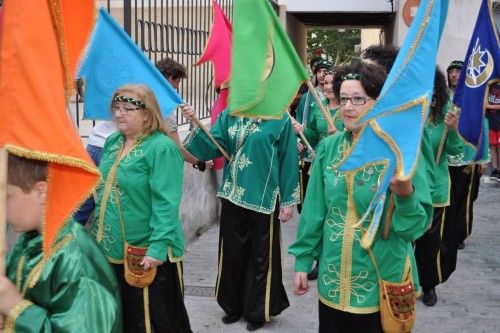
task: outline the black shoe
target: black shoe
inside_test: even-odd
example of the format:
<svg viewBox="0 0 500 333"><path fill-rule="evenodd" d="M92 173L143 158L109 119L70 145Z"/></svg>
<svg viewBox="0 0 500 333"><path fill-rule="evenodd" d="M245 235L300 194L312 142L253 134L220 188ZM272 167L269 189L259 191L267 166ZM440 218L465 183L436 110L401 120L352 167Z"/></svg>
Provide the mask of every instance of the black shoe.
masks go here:
<svg viewBox="0 0 500 333"><path fill-rule="evenodd" d="M240 320L241 314L235 314L231 315L227 314L222 317L222 322L225 324L231 324L236 322Z"/></svg>
<svg viewBox="0 0 500 333"><path fill-rule="evenodd" d="M250 322L249 320L246 327L248 331L255 331L263 327L264 326L264 322Z"/></svg>
<svg viewBox="0 0 500 333"><path fill-rule="evenodd" d="M307 279L310 280L316 280L318 276L319 265L317 262L316 265L314 269L309 273L307 275Z"/></svg>
<svg viewBox="0 0 500 333"><path fill-rule="evenodd" d="M423 289L424 294L422 300L423 303L427 306L434 306L437 302L437 296L435 292L435 288L431 288L427 290Z"/></svg>
<svg viewBox="0 0 500 333"><path fill-rule="evenodd" d="M462 242L458 244L457 248L458 250L462 250L466 247L465 246L464 242Z"/></svg>

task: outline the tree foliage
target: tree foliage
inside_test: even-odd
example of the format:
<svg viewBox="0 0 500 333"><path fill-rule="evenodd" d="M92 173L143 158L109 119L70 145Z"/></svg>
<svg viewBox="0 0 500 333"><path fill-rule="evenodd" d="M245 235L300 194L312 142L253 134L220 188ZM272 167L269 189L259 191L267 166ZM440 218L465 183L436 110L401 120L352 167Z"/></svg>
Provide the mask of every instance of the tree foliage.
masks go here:
<svg viewBox="0 0 500 333"><path fill-rule="evenodd" d="M323 54L336 65L349 61L353 57L357 55L355 51L355 46L361 43L361 29L309 29L307 33L307 44L308 58L309 60Z"/></svg>

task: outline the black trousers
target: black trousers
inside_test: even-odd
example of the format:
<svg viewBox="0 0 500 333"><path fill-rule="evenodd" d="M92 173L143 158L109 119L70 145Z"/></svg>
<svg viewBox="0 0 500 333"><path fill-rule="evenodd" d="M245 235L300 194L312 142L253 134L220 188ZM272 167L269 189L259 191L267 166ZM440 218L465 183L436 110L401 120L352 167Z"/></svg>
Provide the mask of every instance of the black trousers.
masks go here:
<svg viewBox="0 0 500 333"><path fill-rule="evenodd" d="M280 222L278 218L278 210L271 215L256 212L236 205L222 198L219 247L219 263L216 290L217 302L228 315L242 314L247 321L256 322L269 321L269 317L279 315L289 304L285 289L282 282L281 248Z"/></svg>
<svg viewBox="0 0 500 333"><path fill-rule="evenodd" d="M439 207L434 208L431 228L424 233L416 242L415 249L415 256L418 269L420 284L423 289L430 289L442 282L441 275L441 256L440 249L442 241L442 231L444 212L444 208Z"/></svg>
<svg viewBox="0 0 500 333"><path fill-rule="evenodd" d="M320 301L319 302L319 333L383 333L380 315L380 312L369 314L355 314L337 310L327 306Z"/></svg>
<svg viewBox="0 0 500 333"><path fill-rule="evenodd" d="M301 192L301 203L297 205L297 210L299 214L301 213L302 205L304 202L307 187L309 179L309 170L311 166L311 162L305 161L303 161L300 166L299 169L300 184Z"/></svg>
<svg viewBox="0 0 500 333"><path fill-rule="evenodd" d="M446 281L456 268L458 245L464 241L470 234L472 230L473 214L473 202L477 199L480 179L479 169L476 163L472 165L468 165L456 167L450 166L449 168L451 185L450 192L450 205L445 208L444 213L444 219L443 234L441 246L441 267L442 281Z"/></svg>
<svg viewBox="0 0 500 333"><path fill-rule="evenodd" d="M145 332L174 332L187 333L192 332L190 326L189 320L184 303L182 274L182 263L172 263L168 261L157 267L157 273L154 280L151 285L144 289L133 287L127 284L124 278L124 265L112 264L121 290L123 313L124 332L136 333Z"/></svg>
<svg viewBox="0 0 500 333"><path fill-rule="evenodd" d="M455 176L452 181L461 176L461 181L457 179L456 182L462 187L453 192L454 195L458 194L458 191L462 190L464 195L463 199L465 203L464 207L461 207L463 214L461 215L462 219L461 223L459 223L457 238L458 243L462 243L472 233L473 219L473 202L477 199L478 195L481 174L480 173L480 168L478 164L473 164L461 169L462 172Z"/></svg>

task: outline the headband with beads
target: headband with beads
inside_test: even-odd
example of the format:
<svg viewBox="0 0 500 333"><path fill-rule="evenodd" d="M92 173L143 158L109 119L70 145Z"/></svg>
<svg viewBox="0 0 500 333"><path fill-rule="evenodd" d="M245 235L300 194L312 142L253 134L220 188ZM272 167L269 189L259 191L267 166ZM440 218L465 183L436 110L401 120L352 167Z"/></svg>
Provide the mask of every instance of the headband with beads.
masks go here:
<svg viewBox="0 0 500 333"><path fill-rule="evenodd" d="M342 81L349 80L360 80L360 75L357 73L347 73L341 77Z"/></svg>
<svg viewBox="0 0 500 333"><path fill-rule="evenodd" d="M126 102L134 105L144 109L146 107L145 103L139 100L133 99L133 98L121 95L118 95L114 97L113 101L117 101Z"/></svg>

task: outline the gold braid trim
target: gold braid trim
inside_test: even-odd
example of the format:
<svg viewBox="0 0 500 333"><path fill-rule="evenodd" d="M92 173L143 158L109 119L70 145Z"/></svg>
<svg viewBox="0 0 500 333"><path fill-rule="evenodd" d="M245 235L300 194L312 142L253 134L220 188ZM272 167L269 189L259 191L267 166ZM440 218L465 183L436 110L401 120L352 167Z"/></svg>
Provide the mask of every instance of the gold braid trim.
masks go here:
<svg viewBox="0 0 500 333"><path fill-rule="evenodd" d="M100 171L96 167L89 163L81 159L76 158L58 154L50 153L29 149L22 147L10 144L6 144L5 149L10 153L14 154L18 156L23 157L30 159L35 159L53 163L56 163L72 167L76 167L96 175L100 175Z"/></svg>
<svg viewBox="0 0 500 333"><path fill-rule="evenodd" d="M27 290L33 288L41 277L44 267L48 260L44 257L38 262L28 274L24 285L21 291L22 296L25 296ZM73 239L73 235L69 234L60 241L54 245L47 257L47 258L51 256L55 253L64 247L64 245Z"/></svg>
<svg viewBox="0 0 500 333"><path fill-rule="evenodd" d="M122 159L126 157L130 153L139 145L140 142L138 138L137 140L126 152L124 149L125 142L122 140L122 147L116 154L115 160L108 174L107 178L105 182L104 189L101 200L101 205L97 222L97 230L96 241L99 245L102 240L103 236L104 219L106 212L108 201L110 197L114 182L118 185L117 182L117 172L118 166ZM115 194L119 196L119 193ZM122 240L125 242L125 239ZM125 237L125 235L122 236Z"/></svg>
<svg viewBox="0 0 500 333"><path fill-rule="evenodd" d="M466 208L466 218L465 222L466 230L466 236L467 238L470 234L471 223L470 212L472 191L472 187L474 182L474 176L476 172L476 168L477 164L472 164L471 169L470 178L467 195Z"/></svg>
<svg viewBox="0 0 500 333"><path fill-rule="evenodd" d="M219 289L221 276L222 272L223 256L223 239L221 235L221 242L219 252L219 258L218 271L216 285L215 291L215 295L217 298Z"/></svg>
<svg viewBox="0 0 500 333"><path fill-rule="evenodd" d="M182 267L180 262L177 262L175 263L178 276L180 289L182 294L184 294L183 276Z"/></svg>
<svg viewBox="0 0 500 333"><path fill-rule="evenodd" d="M144 309L145 323L145 327L146 333L151 333L151 323L150 319L149 300L149 288L147 285L143 290L143 297Z"/></svg>
<svg viewBox="0 0 500 333"><path fill-rule="evenodd" d="M273 239L273 235L274 227L273 229L274 221L274 213L272 213L270 217L269 243L269 262L267 275L266 280L265 303L265 322L270 321L270 295L271 291L272 271L273 268L272 265Z"/></svg>
<svg viewBox="0 0 500 333"><path fill-rule="evenodd" d="M16 304L13 309L10 310L6 317L5 330L6 333L15 332L16 325L16 321L20 314L28 307L32 305L33 305L33 303L27 300L23 299L23 300Z"/></svg>
<svg viewBox="0 0 500 333"><path fill-rule="evenodd" d="M172 263L177 263L182 261L183 260L183 256L178 257L174 257L172 250L172 249L169 245L167 252L168 256L168 260Z"/></svg>
<svg viewBox="0 0 500 333"><path fill-rule="evenodd" d="M66 45L65 41L64 28L61 7L61 0L50 0L49 4L51 12L59 50L62 65L64 73L64 77L65 95L67 99L75 93L75 89L73 85L73 82L69 64Z"/></svg>
<svg viewBox="0 0 500 333"><path fill-rule="evenodd" d="M16 278L15 282L16 288L19 292L21 290L22 276L23 269L26 261L26 257L24 256L22 256L19 261L16 271Z"/></svg>
<svg viewBox="0 0 500 333"><path fill-rule="evenodd" d="M439 283L442 283L442 273L441 254L441 249L439 249L436 258L436 264L438 276L438 279ZM442 208L441 222L440 235L440 240L442 240L443 236L446 218L446 209Z"/></svg>
<svg viewBox="0 0 500 333"><path fill-rule="evenodd" d="M349 304L336 304L332 302L320 295L319 296L319 300L325 305L336 310L337 310L350 313L359 314L368 314L375 313L379 311L379 307L378 305L369 307L366 307L360 308L352 306Z"/></svg>

